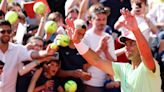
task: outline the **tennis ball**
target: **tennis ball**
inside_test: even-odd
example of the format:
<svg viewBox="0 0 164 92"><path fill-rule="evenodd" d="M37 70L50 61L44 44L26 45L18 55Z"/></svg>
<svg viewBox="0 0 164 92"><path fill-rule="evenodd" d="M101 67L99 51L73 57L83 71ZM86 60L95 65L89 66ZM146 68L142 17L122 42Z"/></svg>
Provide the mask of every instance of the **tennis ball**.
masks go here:
<svg viewBox="0 0 164 92"><path fill-rule="evenodd" d="M66 82L64 86L66 92L76 92L77 88L77 85L75 81L71 80L70 80Z"/></svg>
<svg viewBox="0 0 164 92"><path fill-rule="evenodd" d="M56 32L57 28L58 27L56 22L52 21L47 21L44 27L46 33L51 34L55 33Z"/></svg>
<svg viewBox="0 0 164 92"><path fill-rule="evenodd" d="M34 12L37 14L44 14L46 10L46 7L44 3L42 2L36 2L33 7Z"/></svg>
<svg viewBox="0 0 164 92"><path fill-rule="evenodd" d="M55 43L51 43L50 46L51 49L56 49L58 47Z"/></svg>
<svg viewBox="0 0 164 92"><path fill-rule="evenodd" d="M5 20L9 21L11 23L9 24L14 24L18 19L18 14L17 13L13 11L8 11L10 12L7 12L5 16Z"/></svg>
<svg viewBox="0 0 164 92"><path fill-rule="evenodd" d="M58 46L64 47L68 46L70 42L70 37L69 39L68 35L63 34L59 34L58 33L56 42Z"/></svg>

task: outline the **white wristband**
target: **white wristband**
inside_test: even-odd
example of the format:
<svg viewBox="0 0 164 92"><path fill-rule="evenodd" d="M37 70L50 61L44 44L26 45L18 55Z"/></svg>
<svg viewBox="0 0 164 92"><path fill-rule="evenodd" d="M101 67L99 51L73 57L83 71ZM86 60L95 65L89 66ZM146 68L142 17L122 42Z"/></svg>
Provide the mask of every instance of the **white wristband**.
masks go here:
<svg viewBox="0 0 164 92"><path fill-rule="evenodd" d="M85 54L89 49L89 47L81 41L80 43L76 44L74 44L76 48L81 55Z"/></svg>

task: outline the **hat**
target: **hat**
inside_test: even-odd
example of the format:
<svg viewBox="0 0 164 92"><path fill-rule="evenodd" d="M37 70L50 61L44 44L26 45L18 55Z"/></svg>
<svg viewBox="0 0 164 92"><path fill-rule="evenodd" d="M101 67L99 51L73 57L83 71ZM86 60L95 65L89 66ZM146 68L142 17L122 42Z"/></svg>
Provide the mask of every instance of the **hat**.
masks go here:
<svg viewBox="0 0 164 92"><path fill-rule="evenodd" d="M118 38L118 40L121 44L125 44L126 39L134 40L135 42L136 39L134 35L131 31L127 32L126 32Z"/></svg>
<svg viewBox="0 0 164 92"><path fill-rule="evenodd" d="M125 44L126 39L134 40L135 42L136 39L132 31L127 31L123 33L118 39L118 40L121 44ZM149 37L149 32L147 31L142 31L142 33L146 40L149 41L150 35Z"/></svg>
<svg viewBox="0 0 164 92"><path fill-rule="evenodd" d="M77 19L75 20L74 21L74 28L77 29L81 29L79 28L86 29L87 29L87 25L85 21L81 19Z"/></svg>

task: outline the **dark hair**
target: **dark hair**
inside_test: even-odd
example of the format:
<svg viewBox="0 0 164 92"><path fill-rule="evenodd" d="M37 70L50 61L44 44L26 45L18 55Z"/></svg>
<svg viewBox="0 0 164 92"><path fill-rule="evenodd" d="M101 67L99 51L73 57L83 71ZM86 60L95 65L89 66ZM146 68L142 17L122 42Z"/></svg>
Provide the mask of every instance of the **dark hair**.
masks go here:
<svg viewBox="0 0 164 92"><path fill-rule="evenodd" d="M134 3L142 3L143 2L146 6L147 4L147 0L131 0L131 4Z"/></svg>
<svg viewBox="0 0 164 92"><path fill-rule="evenodd" d="M104 7L102 4L98 3L93 5L89 8L88 14L88 18L89 20L95 16L97 14L101 14L102 13L108 15L110 14L110 8L108 7Z"/></svg>
<svg viewBox="0 0 164 92"><path fill-rule="evenodd" d="M11 29L11 26L10 22L3 19L1 20L0 21L0 27L4 25L6 25L10 27Z"/></svg>
<svg viewBox="0 0 164 92"><path fill-rule="evenodd" d="M5 14L1 9L0 12L0 16L5 16Z"/></svg>
<svg viewBox="0 0 164 92"><path fill-rule="evenodd" d="M5 64L1 59L0 61L0 65L4 65Z"/></svg>
<svg viewBox="0 0 164 92"><path fill-rule="evenodd" d="M21 8L21 5L17 2L11 2L13 3L9 3L7 9L8 11L12 10L15 6L17 6Z"/></svg>
<svg viewBox="0 0 164 92"><path fill-rule="evenodd" d="M79 11L77 8L72 8L68 11L68 15L67 13L66 17L71 13L76 12L78 15Z"/></svg>

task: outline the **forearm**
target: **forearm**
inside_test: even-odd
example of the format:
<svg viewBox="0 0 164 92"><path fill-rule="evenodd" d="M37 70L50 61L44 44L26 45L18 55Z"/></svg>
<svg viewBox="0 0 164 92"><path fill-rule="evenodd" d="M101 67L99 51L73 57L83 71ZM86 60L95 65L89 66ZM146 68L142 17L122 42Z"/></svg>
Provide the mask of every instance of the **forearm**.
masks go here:
<svg viewBox="0 0 164 92"><path fill-rule="evenodd" d="M115 50L116 57L117 56L119 56L125 53L125 47L122 47L122 48Z"/></svg>
<svg viewBox="0 0 164 92"><path fill-rule="evenodd" d="M40 91L46 89L45 85L41 85L41 86L35 88L34 91L35 92L42 92Z"/></svg>
<svg viewBox="0 0 164 92"><path fill-rule="evenodd" d="M60 69L58 75L60 77L73 77L73 70L64 70Z"/></svg>
<svg viewBox="0 0 164 92"><path fill-rule="evenodd" d="M22 67L23 68L19 70L20 77L21 76L22 76L30 71L39 64L42 62L35 60L30 63Z"/></svg>
<svg viewBox="0 0 164 92"><path fill-rule="evenodd" d="M43 30L45 22L45 17L42 17L40 21L39 27L36 34L35 35L35 36L39 36L43 37L44 33L44 28Z"/></svg>
<svg viewBox="0 0 164 92"><path fill-rule="evenodd" d="M28 91L26 92L34 92L34 91L36 84L37 81L43 69L44 68L41 68L37 70L34 74L31 80L30 84L28 88Z"/></svg>
<svg viewBox="0 0 164 92"><path fill-rule="evenodd" d="M97 67L107 73L111 75L115 75L114 74L112 67L112 63L106 60L102 60L95 52L89 49L86 53L82 55L87 62L92 65Z"/></svg>
<svg viewBox="0 0 164 92"><path fill-rule="evenodd" d="M33 51L31 54L31 58L33 59L37 59L48 56L46 50L43 50L39 51Z"/></svg>
<svg viewBox="0 0 164 92"><path fill-rule="evenodd" d="M155 69L155 64L151 51L148 43L144 36L142 34L139 28L134 31L133 32L137 40L136 40L138 47L139 50L142 57L141 57L143 60L143 62L147 68L154 71Z"/></svg>
<svg viewBox="0 0 164 92"><path fill-rule="evenodd" d="M5 14L7 10L7 0L2 0L0 4L0 10L2 10Z"/></svg>
<svg viewBox="0 0 164 92"><path fill-rule="evenodd" d="M106 59L109 61L116 61L111 55L108 51L104 51ZM115 54L114 52L113 54Z"/></svg>
<svg viewBox="0 0 164 92"><path fill-rule="evenodd" d="M78 18L80 19L84 19L85 17L86 12L87 12L89 0L82 0L81 5L80 3L80 8Z"/></svg>
<svg viewBox="0 0 164 92"><path fill-rule="evenodd" d="M149 24L148 25L153 33L154 34L156 34L158 31L157 27L148 19L145 21Z"/></svg>

